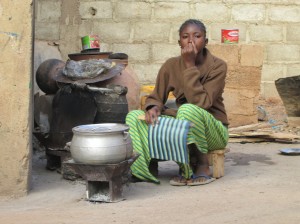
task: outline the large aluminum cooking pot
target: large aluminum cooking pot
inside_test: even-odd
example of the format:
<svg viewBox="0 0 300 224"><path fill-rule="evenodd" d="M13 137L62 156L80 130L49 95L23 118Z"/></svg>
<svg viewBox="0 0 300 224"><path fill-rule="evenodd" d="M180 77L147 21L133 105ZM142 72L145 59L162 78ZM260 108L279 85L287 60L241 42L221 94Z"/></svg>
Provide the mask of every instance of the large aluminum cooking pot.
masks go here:
<svg viewBox="0 0 300 224"><path fill-rule="evenodd" d="M133 152L132 143L130 136L128 132L129 126L124 124L112 123L103 123L97 124L82 125L72 128L73 136L70 147L71 156L75 162L92 165L96 165L118 163L125 160L130 158Z"/></svg>

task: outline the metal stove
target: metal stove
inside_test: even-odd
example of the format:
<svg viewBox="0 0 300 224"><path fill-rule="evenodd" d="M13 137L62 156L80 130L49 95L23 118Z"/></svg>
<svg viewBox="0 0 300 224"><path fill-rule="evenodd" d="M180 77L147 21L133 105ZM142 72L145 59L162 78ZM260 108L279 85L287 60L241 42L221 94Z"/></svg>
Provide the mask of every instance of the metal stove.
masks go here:
<svg viewBox="0 0 300 224"><path fill-rule="evenodd" d="M118 202L124 200L123 189L128 180L129 170L132 163L137 159L139 155L134 155L129 159L116 164L90 165L80 163L76 163L73 159L63 162L66 165L73 168L86 182L86 200L93 202Z"/></svg>

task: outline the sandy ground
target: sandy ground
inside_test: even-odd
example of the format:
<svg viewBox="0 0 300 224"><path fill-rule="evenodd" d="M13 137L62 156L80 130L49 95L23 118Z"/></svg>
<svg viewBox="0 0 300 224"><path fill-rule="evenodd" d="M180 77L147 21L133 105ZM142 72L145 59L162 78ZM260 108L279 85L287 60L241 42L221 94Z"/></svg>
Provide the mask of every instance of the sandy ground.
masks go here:
<svg viewBox="0 0 300 224"><path fill-rule="evenodd" d="M300 144L258 143L250 144L229 143L229 147L231 151L226 154L225 169L225 176L207 185L187 187L188 186L178 187L170 186L168 182L170 177L177 174L178 168L174 162L159 162L159 178L162 184L158 185L150 183L132 183L124 187L124 196L126 200L114 203L93 203L86 200L85 193L85 181L70 181L63 179L58 172L45 170L46 161L42 155L35 154L33 164L33 187L28 196L12 200L0 200L0 223L6 224L15 223L29 224L98 223L137 223L141 224L152 223L215 223L236 223L293 224L300 223L300 172L299 168L300 156L288 156L280 154L278 150L289 147L300 147Z"/></svg>

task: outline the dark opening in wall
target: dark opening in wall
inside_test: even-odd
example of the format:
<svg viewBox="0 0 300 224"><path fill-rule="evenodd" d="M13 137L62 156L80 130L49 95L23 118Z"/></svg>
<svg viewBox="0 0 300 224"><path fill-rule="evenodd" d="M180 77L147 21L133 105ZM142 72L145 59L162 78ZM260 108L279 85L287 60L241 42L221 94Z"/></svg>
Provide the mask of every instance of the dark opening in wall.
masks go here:
<svg viewBox="0 0 300 224"><path fill-rule="evenodd" d="M95 16L97 12L97 9L96 9L92 7L89 8L89 13L93 16Z"/></svg>

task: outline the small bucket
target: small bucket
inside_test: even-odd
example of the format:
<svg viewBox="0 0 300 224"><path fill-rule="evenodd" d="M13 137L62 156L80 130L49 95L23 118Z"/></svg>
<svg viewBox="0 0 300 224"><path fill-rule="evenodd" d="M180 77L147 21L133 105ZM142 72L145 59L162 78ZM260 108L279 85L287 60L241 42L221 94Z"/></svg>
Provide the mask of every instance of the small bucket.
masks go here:
<svg viewBox="0 0 300 224"><path fill-rule="evenodd" d="M85 36L81 38L82 44L82 46L83 50L98 49L100 49L100 40L98 35L89 35Z"/></svg>
<svg viewBox="0 0 300 224"><path fill-rule="evenodd" d="M237 44L239 40L239 29L222 29L221 32L221 42L227 44Z"/></svg>

